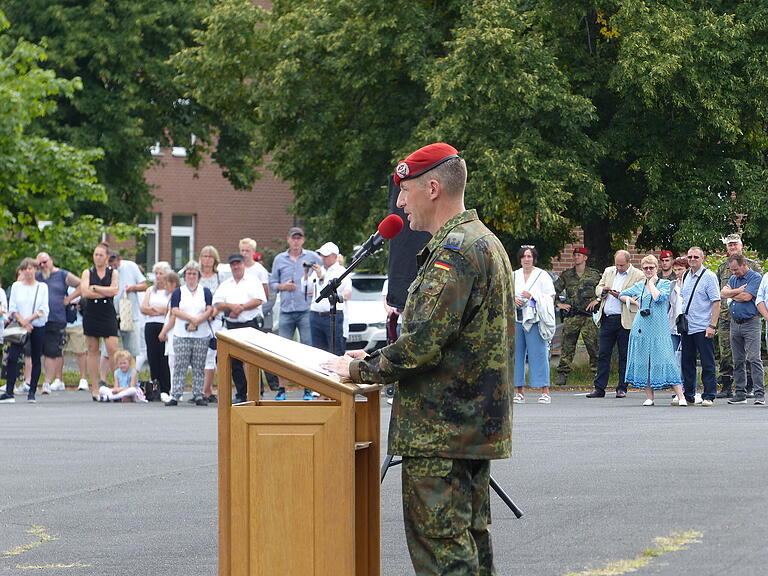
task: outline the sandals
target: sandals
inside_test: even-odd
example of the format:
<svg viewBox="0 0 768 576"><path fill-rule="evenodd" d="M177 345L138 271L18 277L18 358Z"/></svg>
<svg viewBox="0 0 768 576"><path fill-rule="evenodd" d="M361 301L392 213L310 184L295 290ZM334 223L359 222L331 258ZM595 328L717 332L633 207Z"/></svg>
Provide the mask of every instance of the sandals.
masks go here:
<svg viewBox="0 0 768 576"><path fill-rule="evenodd" d="M544 393L538 398L537 402L541 404L551 404L551 398L549 394Z"/></svg>
<svg viewBox="0 0 768 576"><path fill-rule="evenodd" d="M518 404L524 404L525 402L525 397L523 394L517 393L513 398L513 403Z"/></svg>

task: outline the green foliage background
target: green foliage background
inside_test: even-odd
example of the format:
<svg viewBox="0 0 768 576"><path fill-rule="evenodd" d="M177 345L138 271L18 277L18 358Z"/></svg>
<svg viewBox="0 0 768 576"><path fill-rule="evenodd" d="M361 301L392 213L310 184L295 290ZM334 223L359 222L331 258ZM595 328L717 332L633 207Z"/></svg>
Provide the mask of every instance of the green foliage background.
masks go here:
<svg viewBox="0 0 768 576"><path fill-rule="evenodd" d="M267 162L279 176L292 182L296 195L295 212L319 235L337 238L345 251L384 214L386 177L399 159L412 150L433 140L447 140L461 150L469 163L468 201L498 230L511 250L521 243L535 243L544 259L556 255L574 225L582 225L596 264L603 262L639 228L639 248L667 247L679 252L694 244L716 250L721 235L734 230L740 217L746 240L763 253L768 247L765 152L768 54L768 6L762 1L666 1L608 0L598 5L584 0L453 0L277 0L269 13L244 0L219 1L195 38L197 45L175 56L179 84L201 108L207 131L200 130L209 143L225 141L216 156L238 186L251 183L255 167Z"/></svg>

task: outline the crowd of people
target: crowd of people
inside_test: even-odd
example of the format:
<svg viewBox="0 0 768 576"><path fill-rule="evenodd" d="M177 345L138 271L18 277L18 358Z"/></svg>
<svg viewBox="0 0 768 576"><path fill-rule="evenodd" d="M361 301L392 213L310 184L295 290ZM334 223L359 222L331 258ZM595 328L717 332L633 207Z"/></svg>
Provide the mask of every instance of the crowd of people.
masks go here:
<svg viewBox="0 0 768 576"><path fill-rule="evenodd" d="M94 402L161 400L166 406L178 406L183 399L187 378L191 371L192 395L189 402L201 407L218 401L213 389L216 366L216 332L248 327L269 331L271 323L265 321L280 292L280 335L291 339L298 333L300 341L341 355L345 351L345 303L352 291L348 277L338 289L335 340L330 338L328 301L314 302L327 282L345 272L337 245L328 241L317 252L304 249L304 231L294 226L287 235L288 250L276 256L271 274L263 265L254 239L242 238L238 251L227 257L228 271L219 270L221 258L214 246L203 246L198 260L190 260L177 274L167 262L157 262L152 269L154 281L150 284L140 267L103 243L96 246L92 255L93 265L78 275L55 267L51 256L44 252L21 260L8 296L0 289L0 340L7 344L3 367L6 384L0 403L14 403L17 396L25 395L29 403L36 403L41 375L43 396L66 389L62 378L65 350L76 356L80 377L77 389L90 392ZM236 391L235 403L247 400L248 384L242 362L232 360L232 373ZM286 400L285 382L275 383L276 400ZM143 383L138 376L146 362L150 378ZM313 391L305 390L304 400L313 400Z"/></svg>
<svg viewBox="0 0 768 576"><path fill-rule="evenodd" d="M555 309L560 312L563 323L563 340L556 385L566 385L579 335L585 344L594 375L592 391L585 396L592 398L605 397L615 348L618 356L618 373L615 393L617 398L625 398L629 387L646 390L645 407L656 403L654 391L670 389L675 393L671 403L676 406L694 405L713 406L716 398L726 399L730 404L745 404L751 399L758 405L764 405L764 371L761 356L762 317L768 320L768 277L757 262L744 256L741 236L731 234L722 239L728 255L716 273L704 267L705 252L698 246L691 247L685 256L677 258L666 249L657 257L651 254L642 258L639 268L632 266L630 252L621 249L614 254L614 265L606 268L602 274L588 265L589 252L583 247L574 248L574 265L553 282L549 274L535 266L537 255L535 246L522 246L518 254L521 268L515 271L516 338L515 349L515 403L525 403L526 359L529 387L542 390L538 403L550 404L549 346L555 326ZM715 334L719 343L719 377L716 368ZM698 390L697 362L701 369L702 391Z"/></svg>

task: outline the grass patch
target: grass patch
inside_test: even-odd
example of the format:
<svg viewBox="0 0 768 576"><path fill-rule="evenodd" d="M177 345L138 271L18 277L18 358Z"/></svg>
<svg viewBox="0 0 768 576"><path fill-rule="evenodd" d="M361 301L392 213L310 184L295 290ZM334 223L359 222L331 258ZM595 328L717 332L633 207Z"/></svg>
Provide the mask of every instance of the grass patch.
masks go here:
<svg viewBox="0 0 768 576"><path fill-rule="evenodd" d="M687 549L689 544L702 542L703 533L696 531L674 532L666 537L659 537L655 539L655 546L644 550L633 558L616 560L608 563L599 568L593 568L578 572L569 572L564 576L618 576L636 571L650 564L653 559L669 553Z"/></svg>

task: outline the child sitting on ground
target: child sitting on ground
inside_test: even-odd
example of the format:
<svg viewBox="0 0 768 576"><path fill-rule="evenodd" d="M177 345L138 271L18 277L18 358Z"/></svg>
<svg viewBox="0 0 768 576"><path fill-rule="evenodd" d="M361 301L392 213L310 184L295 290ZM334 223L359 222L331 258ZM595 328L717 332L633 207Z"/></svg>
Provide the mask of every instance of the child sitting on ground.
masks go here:
<svg viewBox="0 0 768 576"><path fill-rule="evenodd" d="M114 385L111 389L106 386L101 386L99 390L99 400L103 402L115 402L119 401L134 402L147 402L143 392L138 384L138 377L134 359L129 351L120 349L115 354L115 361L118 367L114 372Z"/></svg>

